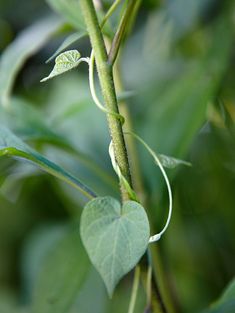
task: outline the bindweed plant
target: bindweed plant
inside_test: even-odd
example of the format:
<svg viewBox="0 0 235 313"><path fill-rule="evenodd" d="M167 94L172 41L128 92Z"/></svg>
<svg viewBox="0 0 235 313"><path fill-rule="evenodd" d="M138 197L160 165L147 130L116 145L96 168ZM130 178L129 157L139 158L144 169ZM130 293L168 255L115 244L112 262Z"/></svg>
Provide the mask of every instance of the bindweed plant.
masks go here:
<svg viewBox="0 0 235 313"><path fill-rule="evenodd" d="M113 69L123 37L128 26L127 18L131 11L135 12L136 1L130 1L124 11L117 31L111 44L110 52L107 52L102 32L105 23L121 2L115 1L99 25L98 18L92 1L81 1L81 6L92 46L92 51L90 57L84 57L76 50L69 50L56 57L53 71L40 82L44 82L77 67L82 62L87 63L89 68L89 83L91 95L97 107L106 114L112 139L109 146L109 153L113 167L118 177L122 202L109 196L101 197L97 196L85 205L81 218L80 226L81 238L91 261L103 278L109 295L111 297L118 281L138 264L142 256L146 253L149 243L158 241L167 228L170 221L172 210L172 194L170 184L163 166L175 166L182 163L188 165L189 163L163 155L158 156L139 136L130 132L123 132L123 126L126 118L120 114L116 94L115 86L113 82ZM150 227L146 212L133 188L127 150L124 137L125 134L133 136L143 144L161 170L167 185L169 196L169 213L166 225L160 233L150 237ZM95 59L103 97L105 101L104 106L100 101L96 93L94 79L94 67ZM133 312L138 287L134 286L129 312ZM139 283L139 270L136 266L135 285ZM148 283L150 287L148 292L152 292L152 280L150 276ZM150 263L146 271L153 272ZM165 305L162 300L161 305L165 311ZM151 300L148 306L152 307Z"/></svg>
<svg viewBox="0 0 235 313"><path fill-rule="evenodd" d="M109 140L104 158L111 166L117 178L116 182L86 155L81 152L66 138L50 129L37 114L33 113L32 126L26 120L23 129L26 140L34 143L34 148L26 143L7 125L13 122L4 122L0 127L0 156L11 157L27 161L75 188L77 194L82 195L81 216L76 217L72 227L75 231L68 227L61 227L58 236L56 246L49 254L48 260L38 277L32 303L25 308L26 312L41 313L69 313L78 298L78 291L85 280L90 290L88 275L90 262L99 273L105 285L109 299L115 297L116 289L120 281L133 270L133 282L125 309L127 313L141 312L150 313L171 313L179 311L175 294L168 284L158 247L159 242L166 233L170 224L174 205L171 183L166 169L172 169L178 166L187 166L188 172L193 164L178 158L161 154L144 141L145 134L135 132L135 116L131 114L127 104L128 99L135 96L136 91L124 91L120 70L122 60L122 51L132 31L141 4L140 0L114 1L103 6L102 1L82 0L77 1L47 0L51 7L62 15L72 28L79 30L69 35L48 60L50 62L55 59L54 67L48 76L42 78L41 82L60 79L61 74L71 75L68 71L79 72L83 62L89 87L88 97L96 107L107 118L98 122L108 124ZM14 121L18 119L16 108L21 100L10 97L15 76L23 62L45 43L51 37L69 27L61 21L48 19L26 31L4 53L1 60L1 70L8 69L4 77L0 75L0 94L4 121ZM77 159L95 175L99 176L99 184L113 186L119 191L115 194L107 192L100 194L83 179L79 179L40 151L41 141L64 150ZM140 162L138 151L139 145L146 150L154 167L150 166L155 187L156 182L162 181L166 184L160 189L163 194L165 189L168 194L168 214L160 232L156 232L156 216L164 222L166 211L160 217L150 210L151 196L145 192L141 175L146 166ZM204 312L211 313L225 313L230 305L234 311L234 281L214 306ZM200 81L201 71L205 63L211 66L219 77L223 74L225 65L214 67L211 56L206 55L203 59L201 68L192 66L192 74L182 83L192 89L195 80ZM193 127L189 132L186 126L185 134L189 142L199 126L205 113L203 104L200 108L200 118L196 119L192 114ZM86 36L89 40L91 53L84 55L76 49L68 49L74 43L79 44ZM175 119L180 118L177 125L181 126L180 115L184 108L173 104L173 114L169 112L169 128L174 126ZM206 87L202 91L200 97L209 101L218 81L209 82L205 80ZM225 48L217 52L224 65L230 50L231 37L225 38ZM219 39L225 23L229 23L226 15L219 20L215 34ZM168 109L166 100L166 107L159 111L159 121L160 126L164 116L164 109ZM175 103L180 94L176 87L171 96ZM31 41L36 32L40 32L40 40L35 43ZM29 125L33 130L33 135L27 139L27 129ZM82 312L83 308L79 301L76 309L70 312ZM138 293L142 295L143 303L138 306ZM157 198L153 192L154 204L158 205ZM185 151L186 142L178 150ZM14 67L10 65L17 55ZM145 95L137 94L141 101ZM98 85L96 82L96 68L98 75ZM150 68L155 61L150 59ZM40 89L47 88L42 83ZM93 122L89 119L90 129ZM141 69L141 61L137 64ZM151 112L146 113L151 118ZM77 83L75 75L73 81Z"/></svg>

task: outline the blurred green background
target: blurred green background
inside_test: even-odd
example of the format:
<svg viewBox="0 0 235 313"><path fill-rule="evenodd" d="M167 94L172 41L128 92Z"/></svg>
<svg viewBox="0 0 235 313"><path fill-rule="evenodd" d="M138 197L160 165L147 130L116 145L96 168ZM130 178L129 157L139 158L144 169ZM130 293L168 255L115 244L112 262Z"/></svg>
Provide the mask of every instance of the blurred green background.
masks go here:
<svg viewBox="0 0 235 313"><path fill-rule="evenodd" d="M124 44L120 59L120 71L125 91L134 91L133 95L125 100L135 131L156 151L192 162L192 167L181 167L167 171L171 179L174 196L174 211L169 229L159 243L164 271L177 312L202 312L212 302L216 300L235 274L235 129L234 125L235 113L235 1L205 0L170 0L166 1L144 0L141 4L134 28ZM51 160L65 168L90 186L100 195L112 195L118 197L118 183L110 163L108 153L109 136L105 117L93 103L89 92L87 66L82 64L77 70L43 84L38 81L49 74L54 62L44 63L67 37L82 32L84 27L77 1L0 0L0 123ZM0 163L0 313L30 312L47 313L54 312L85 313L126 312L131 288L131 274L120 283L112 302L108 299L101 279L89 263L79 238L79 217L86 199L77 191L41 171L31 164L2 156ZM147 199L148 213L156 229L161 229L166 217L167 195L163 180L148 154L137 145L144 192ZM89 56L89 42L86 37L72 43L69 48L76 48L85 56ZM235 313L235 290L228 307L212 312ZM144 292L140 290L136 312L142 312L145 299ZM110 21L110 32L115 31L120 11ZM53 307L59 293L63 303ZM104 11L112 1L102 1ZM48 301L52 304L53 310L48 305Z"/></svg>

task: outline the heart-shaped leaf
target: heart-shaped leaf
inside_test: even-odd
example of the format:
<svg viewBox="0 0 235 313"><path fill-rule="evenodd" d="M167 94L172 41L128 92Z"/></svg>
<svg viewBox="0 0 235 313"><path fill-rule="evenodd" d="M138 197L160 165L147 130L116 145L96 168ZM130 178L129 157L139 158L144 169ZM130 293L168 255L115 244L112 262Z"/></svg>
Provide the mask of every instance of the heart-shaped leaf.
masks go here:
<svg viewBox="0 0 235 313"><path fill-rule="evenodd" d="M54 77L62 74L76 67L83 61L84 61L84 58L81 58L81 54L76 50L68 50L70 51L66 51L57 56L55 60L55 65L51 73L46 77L41 80L41 82L47 81L48 80Z"/></svg>
<svg viewBox="0 0 235 313"><path fill-rule="evenodd" d="M134 201L127 201L122 205L114 198L108 196L106 197L98 197L87 203L83 211L81 218L81 224L80 228L82 240L92 262L103 278L109 294L111 296L116 285L121 278L135 266L147 248L150 232L148 219L144 208L138 203Z"/></svg>

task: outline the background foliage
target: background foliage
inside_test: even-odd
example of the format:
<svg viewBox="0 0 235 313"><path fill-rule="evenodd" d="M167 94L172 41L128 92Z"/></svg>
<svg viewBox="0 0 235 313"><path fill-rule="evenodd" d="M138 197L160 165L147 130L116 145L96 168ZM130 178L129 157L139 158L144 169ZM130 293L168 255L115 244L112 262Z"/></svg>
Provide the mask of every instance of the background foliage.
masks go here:
<svg viewBox="0 0 235 313"><path fill-rule="evenodd" d="M187 0L161 1L149 0L142 3L133 32L125 43L121 61L121 74L126 91L134 91L134 95L127 100L135 131L143 137L156 151L191 161L192 167L169 171L174 193L174 212L170 228L158 244L163 258L163 266L178 312L235 312L235 289L233 283L218 302L210 309L205 309L209 304L219 298L223 290L233 278L235 259L234 197L235 179L235 131L234 127L235 111L234 70L235 6L233 1L205 0ZM32 1L0 0L0 117L1 127L8 128L33 148L83 181L100 195L118 196L117 180L112 170L107 152L109 137L104 114L94 106L89 91L86 65L81 65L79 69L42 85L38 82L48 74L52 67L52 63L44 64L65 39L85 57L89 52L89 44L84 34L85 28L77 1L50 0L46 1ZM78 235L78 221L86 199L77 191L43 172L30 164L2 156L0 162L0 310L5 313L30 312L63 312L78 313L121 312L126 311L131 285L131 274L120 283L112 301L109 300L100 277L90 265ZM163 181L149 156L138 145L138 150L148 207L148 213L157 229L164 223L167 197ZM136 312L143 312L144 294L140 289ZM117 12L106 31L110 35L115 29L119 14ZM103 1L105 9L112 1Z"/></svg>

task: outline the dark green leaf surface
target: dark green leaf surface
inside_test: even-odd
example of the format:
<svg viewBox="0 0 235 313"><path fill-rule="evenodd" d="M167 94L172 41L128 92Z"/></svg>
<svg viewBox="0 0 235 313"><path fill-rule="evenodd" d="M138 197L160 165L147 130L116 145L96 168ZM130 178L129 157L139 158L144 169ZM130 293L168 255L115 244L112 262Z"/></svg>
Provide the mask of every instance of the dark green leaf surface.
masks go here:
<svg viewBox="0 0 235 313"><path fill-rule="evenodd" d="M205 313L234 313L235 311L235 280L233 280L225 290L220 299L213 304L212 305L208 310L202 312Z"/></svg>
<svg viewBox="0 0 235 313"><path fill-rule="evenodd" d="M18 157L29 161L33 163L45 171L62 180L66 182L75 188L76 188L89 198L93 198L96 194L76 178L62 168L41 155L32 149L17 137L9 130L7 128L0 126L0 156L5 156Z"/></svg>
<svg viewBox="0 0 235 313"><path fill-rule="evenodd" d="M59 28L62 24L60 20L50 17L37 22L21 33L7 48L2 55L0 61L0 104L7 105L9 101L9 97L17 74L20 69L26 60L44 45L49 39Z"/></svg>
<svg viewBox="0 0 235 313"><path fill-rule="evenodd" d="M74 303L79 293L80 288L86 277L90 267L89 262L83 248L77 232L73 232L66 235L56 246L46 259L43 265L42 271L39 273L34 292L34 297L32 307L32 313L67 313L72 304Z"/></svg>
<svg viewBox="0 0 235 313"><path fill-rule="evenodd" d="M76 42L82 38L86 36L87 33L85 32L80 32L78 33L74 33L66 37L66 38L61 44L58 48L53 54L46 62L47 63L49 62L62 52L68 48L68 47Z"/></svg>
<svg viewBox="0 0 235 313"><path fill-rule="evenodd" d="M52 9L59 13L62 17L63 16L66 21L79 30L83 29L84 30L86 29L85 26L80 8L78 0L47 0L48 4L52 7Z"/></svg>

